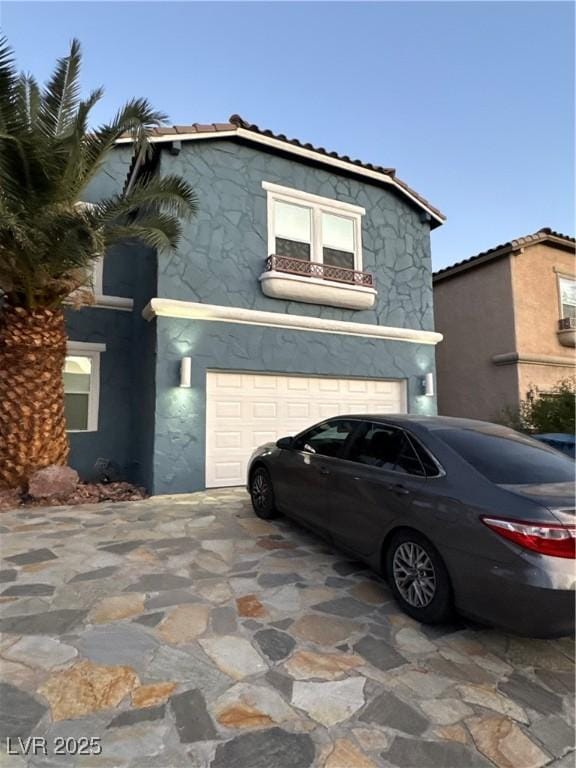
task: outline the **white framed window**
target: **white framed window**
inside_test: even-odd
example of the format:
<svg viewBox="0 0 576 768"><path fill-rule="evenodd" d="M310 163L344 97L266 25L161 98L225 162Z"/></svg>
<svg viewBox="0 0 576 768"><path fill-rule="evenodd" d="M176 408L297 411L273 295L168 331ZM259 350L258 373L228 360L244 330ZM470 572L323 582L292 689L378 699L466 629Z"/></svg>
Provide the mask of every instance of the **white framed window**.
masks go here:
<svg viewBox="0 0 576 768"><path fill-rule="evenodd" d="M98 430L99 395L100 391L100 354L107 348L104 344L77 342L69 342L63 372L65 411L68 432L90 432Z"/></svg>
<svg viewBox="0 0 576 768"><path fill-rule="evenodd" d="M362 217L365 213L365 208L340 201L315 195L264 181L261 185L267 192L268 236L268 254L350 270L362 271L362 242L361 233Z"/></svg>
<svg viewBox="0 0 576 768"><path fill-rule="evenodd" d="M576 318L576 279L566 276L558 276L560 307L560 319L571 318Z"/></svg>

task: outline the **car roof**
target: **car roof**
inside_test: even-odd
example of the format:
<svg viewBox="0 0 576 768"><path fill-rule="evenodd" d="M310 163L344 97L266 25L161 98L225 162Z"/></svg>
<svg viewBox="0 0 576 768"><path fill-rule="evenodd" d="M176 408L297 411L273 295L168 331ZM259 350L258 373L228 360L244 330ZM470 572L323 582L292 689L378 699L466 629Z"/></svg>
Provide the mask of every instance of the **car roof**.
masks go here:
<svg viewBox="0 0 576 768"><path fill-rule="evenodd" d="M347 418L378 422L385 422L407 427L421 427L428 430L463 429L481 432L498 432L509 431L508 427L490 422L456 417L440 416L433 416L414 414L393 414L383 413L357 414L344 414L332 417L342 419Z"/></svg>

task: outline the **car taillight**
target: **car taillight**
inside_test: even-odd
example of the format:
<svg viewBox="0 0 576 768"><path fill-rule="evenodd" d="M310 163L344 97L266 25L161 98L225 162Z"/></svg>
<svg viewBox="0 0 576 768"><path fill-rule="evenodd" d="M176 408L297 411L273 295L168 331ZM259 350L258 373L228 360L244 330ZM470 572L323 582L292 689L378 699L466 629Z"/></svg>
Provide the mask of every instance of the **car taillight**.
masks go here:
<svg viewBox="0 0 576 768"><path fill-rule="evenodd" d="M526 549L545 555L557 557L576 559L576 526L511 520L488 517L481 517L482 522L496 533Z"/></svg>

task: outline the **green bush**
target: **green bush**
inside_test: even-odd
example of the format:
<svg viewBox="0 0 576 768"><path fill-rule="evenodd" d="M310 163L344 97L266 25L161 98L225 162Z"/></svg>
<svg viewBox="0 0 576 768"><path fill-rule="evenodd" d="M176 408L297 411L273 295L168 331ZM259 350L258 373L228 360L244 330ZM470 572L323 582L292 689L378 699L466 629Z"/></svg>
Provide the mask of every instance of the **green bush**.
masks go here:
<svg viewBox="0 0 576 768"><path fill-rule="evenodd" d="M501 421L515 429L529 433L537 434L544 433L557 433L574 434L576 430L575 413L576 379L566 379L559 382L551 391L541 392L537 387L533 387L528 391L526 399L522 401L518 410L505 409Z"/></svg>

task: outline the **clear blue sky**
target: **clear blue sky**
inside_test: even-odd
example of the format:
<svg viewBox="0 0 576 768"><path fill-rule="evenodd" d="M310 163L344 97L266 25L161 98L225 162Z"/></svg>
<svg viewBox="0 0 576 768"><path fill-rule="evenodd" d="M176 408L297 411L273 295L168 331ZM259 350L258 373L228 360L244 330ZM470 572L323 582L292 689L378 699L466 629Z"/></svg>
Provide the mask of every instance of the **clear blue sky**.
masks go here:
<svg viewBox="0 0 576 768"><path fill-rule="evenodd" d="M43 81L73 36L82 40L85 58L83 81L87 89L102 84L107 94L95 117L104 121L127 97L145 95L177 123L225 121L235 111L256 124L370 162L395 167L399 175L445 213L449 220L431 236L435 269L546 225L572 235L574 231L574 7L573 3L538 2L226 3L2 2L0 23L16 52L19 65Z"/></svg>

